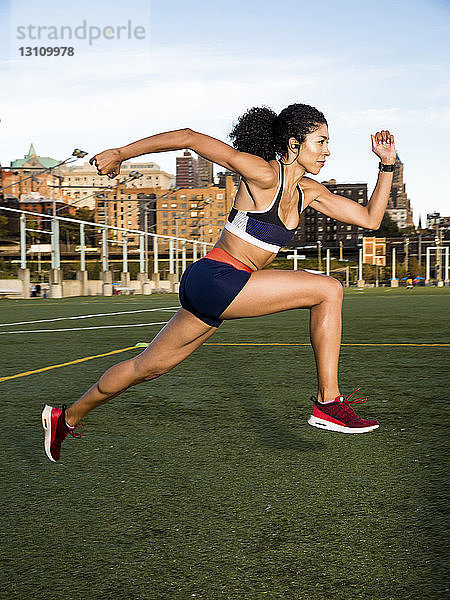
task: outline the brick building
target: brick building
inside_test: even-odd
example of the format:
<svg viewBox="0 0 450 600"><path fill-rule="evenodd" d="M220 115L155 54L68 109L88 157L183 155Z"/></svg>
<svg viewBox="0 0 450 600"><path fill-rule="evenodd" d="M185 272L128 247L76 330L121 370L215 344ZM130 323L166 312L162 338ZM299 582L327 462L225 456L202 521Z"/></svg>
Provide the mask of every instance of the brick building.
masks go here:
<svg viewBox="0 0 450 600"><path fill-rule="evenodd" d="M307 207L302 213L299 227L292 241L289 246L294 247L304 245L315 245L319 240L323 247L338 247L341 242L344 247L351 247L355 248L360 240L367 230L361 227L340 222L330 218L315 210L313 208ZM368 200L367 189L367 183L338 183L333 179L321 183L333 193L346 197L353 201L365 206Z"/></svg>
<svg viewBox="0 0 450 600"><path fill-rule="evenodd" d="M189 150L185 150L182 157L176 157L176 188L198 188L198 161L193 156Z"/></svg>
<svg viewBox="0 0 450 600"><path fill-rule="evenodd" d="M114 190L117 186L119 182L129 176L131 171L137 171L142 174L141 178L130 181L123 185L128 188L133 189L139 188L143 190L148 188L163 189L168 189L172 184L172 176L161 169L158 164L151 162L144 162L138 163L125 161L121 166L121 173L116 179L111 180L104 176L98 175L96 168L87 162L81 166L67 167L63 168L62 173L64 177L62 184L65 194L76 204L77 208L84 207L91 209L95 208L96 204L95 199L95 192L100 192L105 189L105 186Z"/></svg>
<svg viewBox="0 0 450 600"><path fill-rule="evenodd" d="M167 194L169 190L155 187L127 187L116 184L115 189L101 191L95 197L94 217L95 222L121 228L146 231L145 219L147 221L147 231L155 233L156 215L156 199ZM128 242L132 245L139 245L139 234L128 234ZM119 242L124 238L121 232L111 231L109 235Z"/></svg>
<svg viewBox="0 0 450 600"><path fill-rule="evenodd" d="M0 184L2 188L7 187L3 193L4 198L15 198L19 199L23 196L39 194L42 198L67 202L68 198L60 188L58 187L61 181L61 167L56 166L62 161L48 157L42 157L38 155L33 144L31 144L28 152L23 159L17 159L11 162L10 167L0 167ZM48 169L53 169L50 171L44 171Z"/></svg>
<svg viewBox="0 0 450 600"><path fill-rule="evenodd" d="M167 196L162 198L158 197L156 201L156 233L163 235L168 235L187 238L210 243L215 242L224 226L236 192L236 188L231 177L227 177L225 189L213 185L207 188L188 188L172 190Z"/></svg>
<svg viewBox="0 0 450 600"><path fill-rule="evenodd" d="M198 188L207 187L212 185L214 181L213 172L213 163L207 159L201 156L198 156L197 167L198 165Z"/></svg>

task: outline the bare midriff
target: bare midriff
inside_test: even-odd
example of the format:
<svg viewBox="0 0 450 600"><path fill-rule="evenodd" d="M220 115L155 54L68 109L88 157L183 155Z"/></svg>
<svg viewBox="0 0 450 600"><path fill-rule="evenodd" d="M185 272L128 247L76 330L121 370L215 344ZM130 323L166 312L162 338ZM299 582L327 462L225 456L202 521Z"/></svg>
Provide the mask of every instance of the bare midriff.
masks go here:
<svg viewBox="0 0 450 600"><path fill-rule="evenodd" d="M250 268L254 271L262 269L271 263L276 256L276 254L262 249L241 239L232 233L224 229L214 247L222 249L235 258Z"/></svg>

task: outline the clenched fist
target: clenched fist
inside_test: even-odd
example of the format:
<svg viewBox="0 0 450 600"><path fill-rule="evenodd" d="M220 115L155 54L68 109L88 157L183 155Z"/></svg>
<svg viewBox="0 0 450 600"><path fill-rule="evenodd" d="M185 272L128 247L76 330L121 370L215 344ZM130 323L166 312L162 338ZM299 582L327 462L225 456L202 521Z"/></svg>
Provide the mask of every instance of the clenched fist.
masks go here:
<svg viewBox="0 0 450 600"><path fill-rule="evenodd" d="M108 149L96 155L90 159L90 165L94 164L97 169L99 175L106 175L111 179L119 175L122 161L119 150L117 149Z"/></svg>

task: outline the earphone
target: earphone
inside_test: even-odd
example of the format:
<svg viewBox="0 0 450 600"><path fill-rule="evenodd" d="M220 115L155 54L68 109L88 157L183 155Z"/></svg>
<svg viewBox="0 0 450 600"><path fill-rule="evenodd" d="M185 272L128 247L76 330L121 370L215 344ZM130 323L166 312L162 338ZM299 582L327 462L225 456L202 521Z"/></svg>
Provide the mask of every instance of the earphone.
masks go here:
<svg viewBox="0 0 450 600"><path fill-rule="evenodd" d="M289 163L282 163L287 166L288 166L294 163L298 158L300 154L300 150L301 144L297 142L290 144L289 149L293 151L297 149L297 153L293 160Z"/></svg>

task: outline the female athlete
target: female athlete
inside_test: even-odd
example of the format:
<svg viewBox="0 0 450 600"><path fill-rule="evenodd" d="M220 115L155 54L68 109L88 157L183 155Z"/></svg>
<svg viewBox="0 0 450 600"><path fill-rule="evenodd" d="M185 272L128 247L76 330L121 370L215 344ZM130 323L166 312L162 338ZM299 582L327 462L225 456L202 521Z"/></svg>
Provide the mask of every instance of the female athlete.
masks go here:
<svg viewBox="0 0 450 600"><path fill-rule="evenodd" d="M212 336L223 320L265 315L304 307L310 310L310 337L317 366L317 396L312 397L314 407L308 422L315 427L346 433L366 433L379 427L378 421L360 419L350 405L354 401L341 395L338 382L338 361L341 339L341 311L343 292L341 284L329 276L302 271L264 270L273 260L279 249L291 240L298 225L301 211L309 206L331 218L368 229L378 229L385 211L391 187L396 156L393 136L385 130L372 134L372 150L380 159L378 180L367 207L335 194L306 174L318 175L330 155L327 121L320 111L305 104L292 104L277 114L265 107L250 109L238 120L230 136L234 147L191 129L184 129L153 135L120 148L105 150L90 159L100 174L113 178L119 175L122 161L150 153L189 149L227 169L239 173L242 179L226 225L213 249L204 257L187 268L180 283L180 309L140 355L113 366L72 406L60 409L46 406L42 414L46 453L53 462L59 459L61 444L69 432L76 438L75 427L88 412L112 399L133 385L154 379L168 372L186 358Z"/></svg>

